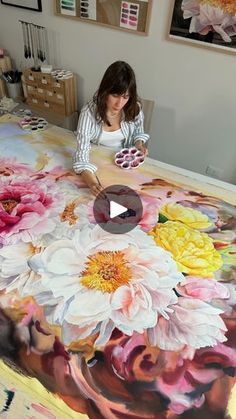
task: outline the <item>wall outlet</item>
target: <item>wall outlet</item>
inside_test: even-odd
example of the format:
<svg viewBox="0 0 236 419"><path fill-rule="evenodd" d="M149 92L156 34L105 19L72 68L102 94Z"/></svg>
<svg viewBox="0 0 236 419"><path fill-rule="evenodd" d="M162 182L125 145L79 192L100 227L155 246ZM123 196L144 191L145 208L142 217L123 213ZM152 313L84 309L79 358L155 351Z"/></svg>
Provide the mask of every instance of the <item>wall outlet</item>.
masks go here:
<svg viewBox="0 0 236 419"><path fill-rule="evenodd" d="M210 165L209 164L206 168L206 171L205 171L208 176L213 177L218 179L222 179L223 174L224 170L221 168Z"/></svg>

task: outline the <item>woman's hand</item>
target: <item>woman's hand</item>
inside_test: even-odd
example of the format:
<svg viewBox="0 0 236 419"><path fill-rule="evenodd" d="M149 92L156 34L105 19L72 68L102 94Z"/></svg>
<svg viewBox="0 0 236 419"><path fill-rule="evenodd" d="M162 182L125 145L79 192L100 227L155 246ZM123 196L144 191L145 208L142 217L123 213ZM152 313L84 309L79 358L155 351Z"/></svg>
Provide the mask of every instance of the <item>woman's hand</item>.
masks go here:
<svg viewBox="0 0 236 419"><path fill-rule="evenodd" d="M100 193L101 193L103 189L102 186L97 183L94 183L89 186L89 187L93 195L96 196Z"/></svg>
<svg viewBox="0 0 236 419"><path fill-rule="evenodd" d="M81 174L81 176L83 180L87 185L90 189L93 195L97 196L98 194L102 192L103 188L98 182L95 175L91 172L87 170L84 170Z"/></svg>
<svg viewBox="0 0 236 419"><path fill-rule="evenodd" d="M142 152L145 156L145 158L148 154L148 150L145 145L143 141L141 140L137 140L135 143L135 147Z"/></svg>

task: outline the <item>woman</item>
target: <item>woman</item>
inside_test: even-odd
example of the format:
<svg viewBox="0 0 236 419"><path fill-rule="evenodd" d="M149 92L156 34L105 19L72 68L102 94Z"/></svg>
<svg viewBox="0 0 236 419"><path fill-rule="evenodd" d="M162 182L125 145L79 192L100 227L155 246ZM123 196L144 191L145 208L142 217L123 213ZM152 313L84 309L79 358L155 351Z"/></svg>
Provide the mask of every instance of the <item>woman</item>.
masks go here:
<svg viewBox="0 0 236 419"><path fill-rule="evenodd" d="M101 145L109 146L117 149L134 146L146 154L147 150L145 144L149 138L149 135L144 133L143 123L144 117L137 95L136 80L134 72L130 65L123 61L116 61L108 67L103 77L98 90L91 101L82 108L79 119L77 131L77 136L78 146L74 157L73 168L76 173L81 174L82 178L91 190L94 196L101 192L102 188L95 173L97 169L95 165L89 162L90 143Z"/></svg>

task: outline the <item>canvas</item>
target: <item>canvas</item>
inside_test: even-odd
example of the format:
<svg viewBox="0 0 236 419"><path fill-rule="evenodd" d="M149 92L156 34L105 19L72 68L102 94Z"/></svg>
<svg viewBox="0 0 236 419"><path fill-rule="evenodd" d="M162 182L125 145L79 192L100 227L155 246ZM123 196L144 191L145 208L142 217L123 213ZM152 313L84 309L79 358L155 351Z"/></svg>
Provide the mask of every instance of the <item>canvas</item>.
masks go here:
<svg viewBox="0 0 236 419"><path fill-rule="evenodd" d="M229 189L198 180L161 166L150 160L136 170L125 171L114 165L114 150L93 146L92 161L99 166L99 178L104 187L117 183L126 185L137 191L143 203L143 215L139 225L127 234L109 234L94 223L92 195L71 168L76 142L73 133L51 125L43 132L27 133L21 128L16 117L7 115L0 118L0 358L0 391L3 415L7 411L8 418L22 417L73 418L88 417L94 419L132 418L139 419L214 418L235 417L236 325L236 301L235 194Z"/></svg>
<svg viewBox="0 0 236 419"><path fill-rule="evenodd" d="M211 47L234 53L236 48L236 4L235 0L175 0L174 5L169 35L171 39L174 39L189 42L196 45L201 46Z"/></svg>

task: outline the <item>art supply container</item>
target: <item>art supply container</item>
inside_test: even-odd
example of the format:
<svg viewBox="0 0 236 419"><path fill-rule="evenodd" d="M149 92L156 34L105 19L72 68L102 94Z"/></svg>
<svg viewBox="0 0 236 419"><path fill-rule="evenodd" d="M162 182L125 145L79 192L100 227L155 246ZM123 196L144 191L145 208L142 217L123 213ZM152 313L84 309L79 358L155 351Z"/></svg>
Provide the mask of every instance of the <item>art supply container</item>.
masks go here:
<svg viewBox="0 0 236 419"><path fill-rule="evenodd" d="M8 94L9 97L13 99L19 99L23 98L23 93L22 82L20 81L18 82L12 83L8 82L6 83Z"/></svg>

